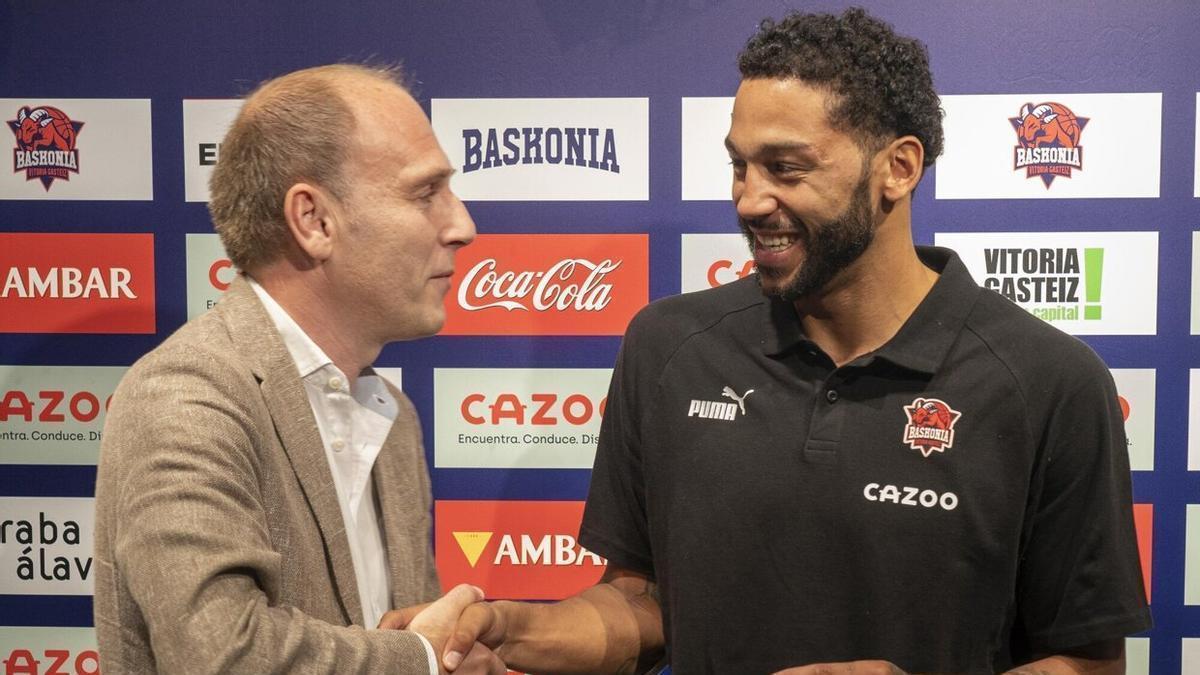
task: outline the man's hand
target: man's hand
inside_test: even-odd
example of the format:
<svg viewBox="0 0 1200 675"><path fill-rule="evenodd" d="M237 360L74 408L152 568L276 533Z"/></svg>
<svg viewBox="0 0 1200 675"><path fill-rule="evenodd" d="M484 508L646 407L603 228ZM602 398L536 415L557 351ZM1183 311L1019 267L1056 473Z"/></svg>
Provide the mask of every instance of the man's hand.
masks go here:
<svg viewBox="0 0 1200 675"><path fill-rule="evenodd" d="M416 632L428 639L436 655L442 654L446 649L451 634L464 611L483 599L484 594L479 588L465 584L460 584L452 589L441 598L427 605L388 612L380 622L380 628L402 628ZM475 642L458 652L458 657L452 665L450 659L443 659L443 663L439 665L439 672L448 672L452 670L465 674L484 673L491 675L504 675L508 671L503 663L492 651L482 644Z"/></svg>
<svg viewBox="0 0 1200 675"><path fill-rule="evenodd" d="M491 649L495 649L505 642L507 631L506 620L503 614L495 610L492 603L479 603L469 606L464 610L446 643L441 664L449 671L456 671L464 660L464 653L475 644L482 644Z"/></svg>
<svg viewBox="0 0 1200 675"><path fill-rule="evenodd" d="M864 660L849 662L814 664L779 671L774 675L907 675L905 671L890 662L878 660Z"/></svg>

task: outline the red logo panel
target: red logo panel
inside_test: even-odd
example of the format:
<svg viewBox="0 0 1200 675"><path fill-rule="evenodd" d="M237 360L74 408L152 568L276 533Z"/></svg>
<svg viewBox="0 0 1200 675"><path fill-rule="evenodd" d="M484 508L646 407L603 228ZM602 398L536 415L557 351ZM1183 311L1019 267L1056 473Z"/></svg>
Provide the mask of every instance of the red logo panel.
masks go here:
<svg viewBox="0 0 1200 675"><path fill-rule="evenodd" d="M1151 597L1151 586L1153 529L1153 504L1133 504L1133 510L1137 542L1147 601L1149 602Z"/></svg>
<svg viewBox="0 0 1200 675"><path fill-rule="evenodd" d="M447 296L444 335L621 335L634 314L648 302L648 236L643 234L623 235L483 235L457 253L454 284Z"/></svg>
<svg viewBox="0 0 1200 675"><path fill-rule="evenodd" d="M80 234L0 233L0 333L152 333L156 332L153 234Z"/></svg>
<svg viewBox="0 0 1200 675"><path fill-rule="evenodd" d="M583 501L452 501L438 500L435 506L435 539L437 567L444 590L461 583L471 583L483 589L489 599L557 600L573 595L599 581L607 561L579 546L576 538L584 507Z"/></svg>

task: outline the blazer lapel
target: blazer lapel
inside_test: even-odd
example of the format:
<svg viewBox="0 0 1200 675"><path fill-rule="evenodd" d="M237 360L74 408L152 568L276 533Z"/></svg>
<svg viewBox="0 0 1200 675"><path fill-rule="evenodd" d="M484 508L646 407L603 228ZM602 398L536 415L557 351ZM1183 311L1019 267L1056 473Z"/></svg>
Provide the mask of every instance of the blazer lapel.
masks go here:
<svg viewBox="0 0 1200 675"><path fill-rule="evenodd" d="M232 338L248 362L252 363L278 436L318 526L347 622L362 625L363 615L350 548L333 478L312 410L295 365L269 317L249 284L239 276L217 306L226 314Z"/></svg>
<svg viewBox="0 0 1200 675"><path fill-rule="evenodd" d="M388 556L388 566L392 581L392 608L401 608L429 601L440 595L432 568L431 543L427 529L430 493L420 433L404 394L394 387L389 388L400 403L399 411L373 468L372 474Z"/></svg>

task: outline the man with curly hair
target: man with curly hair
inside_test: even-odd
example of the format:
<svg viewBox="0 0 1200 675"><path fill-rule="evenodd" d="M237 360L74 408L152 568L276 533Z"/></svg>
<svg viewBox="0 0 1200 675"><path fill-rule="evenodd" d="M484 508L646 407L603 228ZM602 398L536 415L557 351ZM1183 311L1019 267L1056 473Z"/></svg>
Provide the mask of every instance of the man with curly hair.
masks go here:
<svg viewBox="0 0 1200 675"><path fill-rule="evenodd" d="M610 563L602 583L556 605L478 604L466 610L444 656L450 667L477 636L511 665L535 672L628 672L666 645L673 673L1017 672L1123 672L1123 637L1150 627L1134 537L1128 461L1116 391L1105 365L1086 346L976 285L953 251L913 246L912 193L942 148L941 114L924 47L857 8L839 15L794 14L779 22L765 21L738 58L741 76L726 142L733 170L733 201L757 265L757 275L713 290L664 299L643 310L628 328L611 385L580 541Z"/></svg>

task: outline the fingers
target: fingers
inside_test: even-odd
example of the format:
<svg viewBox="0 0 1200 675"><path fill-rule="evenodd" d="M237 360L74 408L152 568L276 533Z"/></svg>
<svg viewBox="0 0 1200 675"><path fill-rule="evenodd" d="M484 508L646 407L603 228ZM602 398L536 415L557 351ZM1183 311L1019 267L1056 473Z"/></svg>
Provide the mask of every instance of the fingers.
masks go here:
<svg viewBox="0 0 1200 675"><path fill-rule="evenodd" d="M500 636L493 635L497 616L489 604L474 604L466 609L459 618L457 624L447 640L442 659L444 667L449 671L455 671L461 663L465 663L464 655L468 656L477 646L495 645L499 642Z"/></svg>
<svg viewBox="0 0 1200 675"><path fill-rule="evenodd" d="M483 591L477 587L466 584L460 584L416 614L408 624L408 628L421 633L436 643L441 641L432 639L433 635L441 636L446 635L464 610L474 603L483 599Z"/></svg>
<svg viewBox="0 0 1200 675"><path fill-rule="evenodd" d="M475 643L455 671L456 675L476 675L480 674L493 675L507 675L507 668L498 656L483 644Z"/></svg>
<svg viewBox="0 0 1200 675"><path fill-rule="evenodd" d="M432 603L426 603L422 604L386 612L382 618L377 628L382 629L394 629L401 630L407 628L412 619Z"/></svg>

